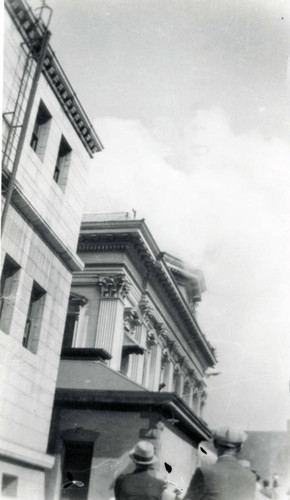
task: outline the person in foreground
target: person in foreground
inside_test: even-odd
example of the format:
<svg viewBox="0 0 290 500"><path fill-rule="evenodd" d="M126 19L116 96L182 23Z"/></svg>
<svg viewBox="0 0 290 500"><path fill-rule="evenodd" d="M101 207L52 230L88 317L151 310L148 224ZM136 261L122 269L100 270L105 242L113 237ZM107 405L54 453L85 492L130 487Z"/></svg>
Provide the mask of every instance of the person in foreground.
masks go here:
<svg viewBox="0 0 290 500"><path fill-rule="evenodd" d="M194 474L186 494L183 500L255 500L256 480L255 475L248 469L242 466L238 461L236 457L247 437L245 433L239 430L228 427L223 427L214 432L214 445L217 451L218 459L214 465L205 465L197 469Z"/></svg>
<svg viewBox="0 0 290 500"><path fill-rule="evenodd" d="M130 457L136 465L135 469L132 473L119 476L116 481L114 490L116 500L161 500L163 491L166 487L166 482L155 477L150 470L151 466L157 461L157 457L154 454L154 446L148 441L140 441L137 444L133 452L129 454Z"/></svg>

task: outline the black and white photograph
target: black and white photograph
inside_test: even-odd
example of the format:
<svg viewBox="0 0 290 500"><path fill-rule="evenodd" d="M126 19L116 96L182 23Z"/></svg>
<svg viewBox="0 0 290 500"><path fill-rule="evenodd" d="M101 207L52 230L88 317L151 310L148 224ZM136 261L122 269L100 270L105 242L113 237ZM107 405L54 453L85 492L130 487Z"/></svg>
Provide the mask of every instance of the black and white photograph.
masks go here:
<svg viewBox="0 0 290 500"><path fill-rule="evenodd" d="M2 29L2 186L0 334L0 498L30 500L290 500L290 0L2 0L1 7Z"/></svg>

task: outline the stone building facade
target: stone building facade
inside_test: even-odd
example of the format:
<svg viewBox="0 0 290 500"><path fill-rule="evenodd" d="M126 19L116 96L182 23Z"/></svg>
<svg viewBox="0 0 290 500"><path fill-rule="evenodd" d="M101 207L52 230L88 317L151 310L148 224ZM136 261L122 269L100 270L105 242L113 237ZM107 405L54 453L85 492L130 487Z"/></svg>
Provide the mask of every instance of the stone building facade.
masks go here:
<svg viewBox="0 0 290 500"><path fill-rule="evenodd" d="M110 216L85 216L82 223L77 253L85 264L84 270L74 273L66 322L51 431L49 452L56 457L55 466L47 476L47 498L74 498L106 500L113 496L114 479L120 472L130 468L128 453L141 437L153 441L159 460L156 474L162 477L167 476L164 461L173 466L169 478L172 495L175 488L185 489L196 466L198 444L212 435L201 415L206 398L205 371L216 363L214 351L200 329L196 316L196 307L205 288L202 272L186 267L181 260L160 251L144 220L129 219L125 214ZM75 485L62 489L70 477L83 482L82 488Z"/></svg>
<svg viewBox="0 0 290 500"><path fill-rule="evenodd" d="M47 26L51 12L46 6L34 12L24 0L10 0L5 3L5 43L4 48L2 200L2 230L0 328L1 385L0 394L0 496L31 500L44 498L45 471L53 467L54 458L47 453L48 437L68 300L73 272L82 270L83 265L76 251L90 157L103 148L49 43L50 34Z"/></svg>

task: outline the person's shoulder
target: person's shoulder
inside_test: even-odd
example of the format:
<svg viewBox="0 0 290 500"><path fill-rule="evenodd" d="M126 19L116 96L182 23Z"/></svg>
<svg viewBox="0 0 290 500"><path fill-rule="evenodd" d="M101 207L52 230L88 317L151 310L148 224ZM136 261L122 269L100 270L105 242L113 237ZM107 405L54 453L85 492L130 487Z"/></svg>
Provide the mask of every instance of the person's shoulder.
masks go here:
<svg viewBox="0 0 290 500"><path fill-rule="evenodd" d="M124 480L128 475L129 474L120 474L116 479L115 484L118 484Z"/></svg>
<svg viewBox="0 0 290 500"><path fill-rule="evenodd" d="M149 478L157 484L158 482L159 484L164 483L164 479L162 479L156 476L153 471L148 470L148 472L147 470L144 474L144 476L148 477L146 476L151 477Z"/></svg>

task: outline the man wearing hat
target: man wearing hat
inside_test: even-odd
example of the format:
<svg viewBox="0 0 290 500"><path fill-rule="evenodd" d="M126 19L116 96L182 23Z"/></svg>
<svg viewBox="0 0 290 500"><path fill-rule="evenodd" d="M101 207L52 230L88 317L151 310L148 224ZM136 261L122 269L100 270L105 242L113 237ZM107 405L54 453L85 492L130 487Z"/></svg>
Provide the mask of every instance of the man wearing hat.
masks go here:
<svg viewBox="0 0 290 500"><path fill-rule="evenodd" d="M185 500L254 500L255 496L255 476L250 470L242 466L238 461L236 457L247 437L245 433L235 428L224 427L217 430L214 434L214 445L217 451L218 459L214 465L206 465L197 469L192 479L187 492L185 496Z"/></svg>
<svg viewBox="0 0 290 500"><path fill-rule="evenodd" d="M167 484L162 480L155 477L150 473L150 469L157 460L157 458L154 454L154 446L148 441L139 441L135 447L134 451L129 454L130 457L136 465L135 470L129 474L120 475L117 479L115 485L115 496L116 500L161 500L163 492Z"/></svg>

